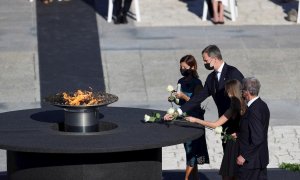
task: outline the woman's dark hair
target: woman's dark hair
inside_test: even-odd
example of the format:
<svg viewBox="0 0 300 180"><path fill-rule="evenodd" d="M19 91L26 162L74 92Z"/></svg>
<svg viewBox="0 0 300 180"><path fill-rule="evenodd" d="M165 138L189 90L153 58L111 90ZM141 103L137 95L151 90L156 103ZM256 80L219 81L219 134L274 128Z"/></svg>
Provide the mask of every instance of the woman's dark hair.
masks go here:
<svg viewBox="0 0 300 180"><path fill-rule="evenodd" d="M199 78L199 76L197 72L197 63L195 58L193 58L195 57L191 55L187 55L185 56L180 59L180 63L184 62L191 67L194 67L194 69L191 69L192 73L192 76L196 78Z"/></svg>

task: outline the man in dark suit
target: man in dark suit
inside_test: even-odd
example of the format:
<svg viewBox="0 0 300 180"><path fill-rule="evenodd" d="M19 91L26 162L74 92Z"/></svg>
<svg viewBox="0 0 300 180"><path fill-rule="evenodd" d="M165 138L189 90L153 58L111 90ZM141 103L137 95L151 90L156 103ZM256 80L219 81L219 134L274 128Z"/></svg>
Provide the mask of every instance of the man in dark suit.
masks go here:
<svg viewBox="0 0 300 180"><path fill-rule="evenodd" d="M191 97L191 99L178 109L179 113L186 112L194 108L195 107L200 105L200 103L204 101L207 97L212 96L213 99L217 107L218 111L219 117L223 115L228 108L229 110L230 104L230 98L226 95L225 90L225 82L229 80L236 79L240 81L244 78L243 74L236 68L227 64L223 61L220 49L215 45L209 45L202 51L202 55L204 63L205 68L209 70L215 70L209 74L205 82L203 90L199 93ZM171 120L172 117L165 115L164 120ZM226 121L228 122L223 125L223 129L225 129L230 121ZM223 149L225 149L225 145L223 142Z"/></svg>
<svg viewBox="0 0 300 180"><path fill-rule="evenodd" d="M248 107L247 111L244 116L241 120L240 125L240 131L237 135L240 154L237 158L237 164L240 165L239 174L239 179L248 180L263 180L267 179L267 166L269 162L268 143L267 139L269 122L270 118L270 113L269 109L267 105L258 95L260 87L260 83L257 79L252 77L253 78L245 78L243 81L243 91L242 89L243 96L247 102Z"/></svg>

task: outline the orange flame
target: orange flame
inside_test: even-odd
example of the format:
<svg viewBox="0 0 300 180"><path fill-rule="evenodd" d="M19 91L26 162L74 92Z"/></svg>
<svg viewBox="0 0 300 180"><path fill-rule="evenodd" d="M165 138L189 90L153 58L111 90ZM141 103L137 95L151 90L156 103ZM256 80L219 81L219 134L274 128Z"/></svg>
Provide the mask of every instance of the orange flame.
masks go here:
<svg viewBox="0 0 300 180"><path fill-rule="evenodd" d="M83 105L93 105L100 104L104 99L98 96L98 97L93 94L94 93L90 91L86 91L78 90L74 93L73 94L69 94L65 92L62 93L64 101L66 105L76 106Z"/></svg>

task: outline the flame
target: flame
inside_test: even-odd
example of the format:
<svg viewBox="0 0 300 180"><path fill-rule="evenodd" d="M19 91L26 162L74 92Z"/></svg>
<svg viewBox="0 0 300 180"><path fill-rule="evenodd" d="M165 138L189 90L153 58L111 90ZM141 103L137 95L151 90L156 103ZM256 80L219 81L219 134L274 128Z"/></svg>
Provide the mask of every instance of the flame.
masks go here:
<svg viewBox="0 0 300 180"><path fill-rule="evenodd" d="M99 104L105 100L100 96L96 96L90 91L86 91L78 90L74 93L72 94L66 93L68 92L63 92L62 94L65 105L77 106L82 105L94 105Z"/></svg>

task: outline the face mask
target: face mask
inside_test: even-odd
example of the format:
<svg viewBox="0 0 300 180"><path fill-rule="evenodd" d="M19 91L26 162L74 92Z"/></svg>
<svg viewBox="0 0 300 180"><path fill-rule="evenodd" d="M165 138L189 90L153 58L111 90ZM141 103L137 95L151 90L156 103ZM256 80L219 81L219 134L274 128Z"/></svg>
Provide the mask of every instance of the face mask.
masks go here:
<svg viewBox="0 0 300 180"><path fill-rule="evenodd" d="M205 63L204 65L207 70L213 70L214 68L214 66L211 66L210 63Z"/></svg>
<svg viewBox="0 0 300 180"><path fill-rule="evenodd" d="M190 69L180 69L181 75L185 77L190 75L191 72Z"/></svg>

